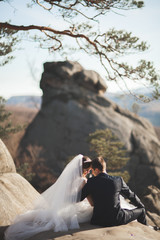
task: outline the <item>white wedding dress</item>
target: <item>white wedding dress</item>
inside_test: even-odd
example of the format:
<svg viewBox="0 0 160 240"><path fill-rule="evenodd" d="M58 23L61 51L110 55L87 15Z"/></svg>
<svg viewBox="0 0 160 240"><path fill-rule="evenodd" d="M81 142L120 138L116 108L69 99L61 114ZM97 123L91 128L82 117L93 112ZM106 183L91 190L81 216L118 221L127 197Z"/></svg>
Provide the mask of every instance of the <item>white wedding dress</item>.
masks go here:
<svg viewBox="0 0 160 240"><path fill-rule="evenodd" d="M79 223L87 222L91 219L93 207L91 207L87 199L81 202L80 203L81 189L84 183L84 179L82 176L82 161L83 155L79 154L67 165L60 176L54 184L43 193L41 195L39 199L34 203L34 208L29 210L25 213L17 216L12 225L11 224L5 233L5 240L23 240L32 236L38 233L45 231L52 230L56 232L61 231L66 231L69 229L74 229L79 228ZM121 200L123 208L131 208L129 204L122 198Z"/></svg>

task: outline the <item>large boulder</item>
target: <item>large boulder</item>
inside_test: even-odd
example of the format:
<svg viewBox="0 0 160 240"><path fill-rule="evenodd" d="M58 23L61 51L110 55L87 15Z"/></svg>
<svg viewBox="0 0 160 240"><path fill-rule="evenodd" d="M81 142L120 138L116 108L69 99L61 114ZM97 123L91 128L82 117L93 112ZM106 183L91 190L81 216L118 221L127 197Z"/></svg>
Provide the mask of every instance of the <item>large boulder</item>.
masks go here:
<svg viewBox="0 0 160 240"><path fill-rule="evenodd" d="M158 187L152 186L148 186L148 187L144 193L143 200L143 202L148 210L159 215L160 217L160 189L156 188Z"/></svg>
<svg viewBox="0 0 160 240"><path fill-rule="evenodd" d="M31 184L20 175L16 173L16 169L12 158L9 152L3 142L0 139L0 226L5 226L10 224L17 215L25 211L31 206L33 201L39 196L39 194L31 185Z"/></svg>
<svg viewBox="0 0 160 240"><path fill-rule="evenodd" d="M148 186L148 188L146 189L142 198L142 200L144 204L147 211L148 221L151 225L155 225L160 227L160 189L154 186Z"/></svg>
<svg viewBox="0 0 160 240"><path fill-rule="evenodd" d="M107 240L137 240L159 240L160 238L160 233L155 231L151 228L141 224L137 222L132 222L126 225L113 227L106 227L100 228L102 227L95 226L88 224L82 224L80 229L71 230L66 232L58 232L56 233L52 231L54 230L44 232L37 234L34 236L27 239L28 240L46 240L50 239L59 240L84 240L82 239L89 240L100 240L98 239Z"/></svg>
<svg viewBox="0 0 160 240"><path fill-rule="evenodd" d="M102 94L107 88L104 80L96 72L83 69L79 63L66 61L67 62L55 62L45 63L40 85L43 92L42 105L39 112L27 129L20 145L20 159L23 159L24 154L32 155L29 149L31 145L33 149L37 146L43 148L43 152L40 156L55 176L58 176L61 172L68 159L80 153L91 156L87 139L89 133L93 132L97 129L101 129L110 128L119 138L125 145L130 155L130 160L127 166L131 175L130 186L136 193L141 194L148 185L154 185L160 188L160 143L153 127L151 123L145 119L139 117L135 114L123 109L113 102L108 99ZM37 165L39 160L38 156Z"/></svg>
<svg viewBox="0 0 160 240"><path fill-rule="evenodd" d="M142 201L145 206L146 211L147 215L147 218L148 224L153 225L151 226L155 225L159 227L160 227L160 189L154 186L148 186L144 192L142 197L141 198Z"/></svg>
<svg viewBox="0 0 160 240"><path fill-rule="evenodd" d="M63 88L67 90L68 90L73 87L74 89L75 82L78 88L82 87L89 90L94 92L97 93L105 92L107 88L107 86L105 82L98 73L94 71L86 70L77 62L66 61L64 62L48 62L44 64L44 70L40 84L41 89L45 90L52 89L58 89Z"/></svg>

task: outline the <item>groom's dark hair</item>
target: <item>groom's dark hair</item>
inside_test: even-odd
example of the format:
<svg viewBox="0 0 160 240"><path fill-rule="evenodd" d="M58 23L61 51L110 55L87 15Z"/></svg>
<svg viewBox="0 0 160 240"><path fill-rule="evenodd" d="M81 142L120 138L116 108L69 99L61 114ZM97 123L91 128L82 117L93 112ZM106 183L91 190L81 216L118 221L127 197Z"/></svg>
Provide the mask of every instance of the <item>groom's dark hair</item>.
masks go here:
<svg viewBox="0 0 160 240"><path fill-rule="evenodd" d="M98 157L92 160L92 162L91 167L95 170L97 168L101 171L106 170L106 163L104 159L102 158L104 157Z"/></svg>

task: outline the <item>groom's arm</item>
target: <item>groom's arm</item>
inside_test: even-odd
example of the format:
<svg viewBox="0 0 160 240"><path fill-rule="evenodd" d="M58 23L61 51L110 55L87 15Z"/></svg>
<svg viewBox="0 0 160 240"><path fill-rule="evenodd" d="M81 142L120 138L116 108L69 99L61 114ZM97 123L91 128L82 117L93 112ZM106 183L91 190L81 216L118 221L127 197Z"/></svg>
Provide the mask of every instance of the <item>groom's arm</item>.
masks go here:
<svg viewBox="0 0 160 240"><path fill-rule="evenodd" d="M83 187L81 193L81 201L83 201L89 194L89 183L87 180L87 182Z"/></svg>
<svg viewBox="0 0 160 240"><path fill-rule="evenodd" d="M144 208L145 207L144 205L135 193L131 191L127 184L124 182L123 178L121 178L122 183L122 187L121 192L122 196L127 197L131 202L131 203L140 208Z"/></svg>

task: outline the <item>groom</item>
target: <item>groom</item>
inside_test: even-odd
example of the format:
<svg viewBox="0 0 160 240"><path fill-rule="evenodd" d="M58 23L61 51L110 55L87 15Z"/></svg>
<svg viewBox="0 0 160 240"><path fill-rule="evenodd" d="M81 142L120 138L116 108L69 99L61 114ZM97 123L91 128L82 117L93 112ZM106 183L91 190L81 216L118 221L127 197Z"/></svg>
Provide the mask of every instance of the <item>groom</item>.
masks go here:
<svg viewBox="0 0 160 240"><path fill-rule="evenodd" d="M86 184L82 190L81 200L86 199L84 198L88 197L92 199L93 207L93 214L91 220L91 224L95 225L104 226L115 226L125 224L137 219L137 221L145 225L147 225L146 221L145 210L143 203L140 200L129 188L126 184L121 177L111 176L106 173L106 163L102 157L99 157L92 160L92 172L95 177L89 178ZM120 194L131 201L136 207L134 210L122 209L120 205Z"/></svg>

